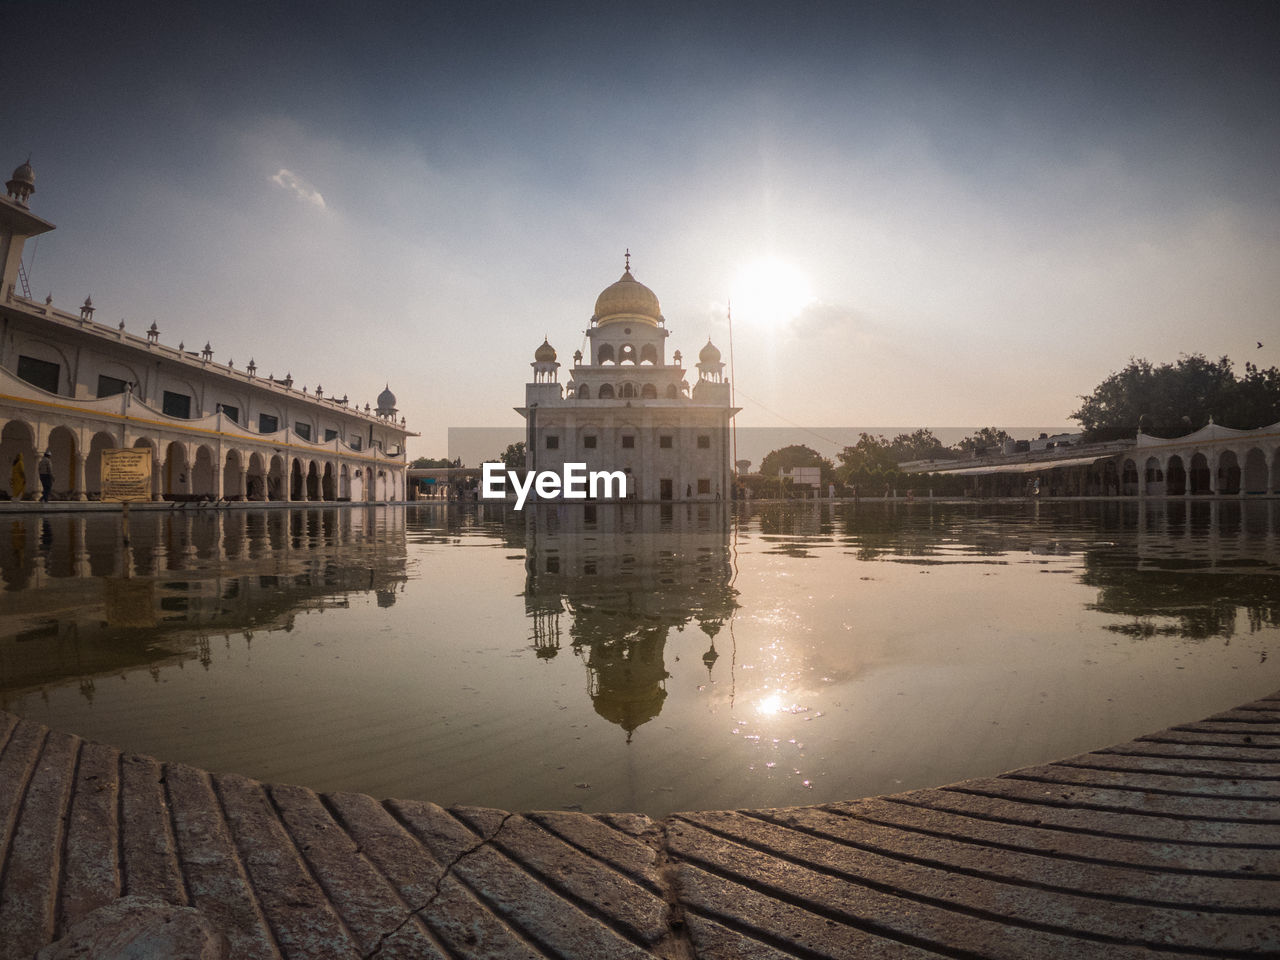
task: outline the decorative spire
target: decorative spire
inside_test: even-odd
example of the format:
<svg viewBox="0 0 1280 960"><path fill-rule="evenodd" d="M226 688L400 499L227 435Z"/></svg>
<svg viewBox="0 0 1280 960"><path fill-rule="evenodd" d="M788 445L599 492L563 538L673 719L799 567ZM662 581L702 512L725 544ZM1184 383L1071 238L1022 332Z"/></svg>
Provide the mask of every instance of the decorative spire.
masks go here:
<svg viewBox="0 0 1280 960"><path fill-rule="evenodd" d="M625 252L625 271L629 273L630 267L630 257L629 246Z"/></svg>

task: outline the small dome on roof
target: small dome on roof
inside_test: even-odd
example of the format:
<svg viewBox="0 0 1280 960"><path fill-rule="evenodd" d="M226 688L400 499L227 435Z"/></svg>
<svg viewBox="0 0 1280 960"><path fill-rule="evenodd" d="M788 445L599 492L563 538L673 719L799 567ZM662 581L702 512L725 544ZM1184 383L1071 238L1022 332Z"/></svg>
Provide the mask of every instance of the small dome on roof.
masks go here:
<svg viewBox="0 0 1280 960"><path fill-rule="evenodd" d="M556 361L557 355L555 350L549 343L548 339L544 336L544 341L535 351L534 357L536 362L552 362Z"/></svg>
<svg viewBox="0 0 1280 960"><path fill-rule="evenodd" d="M28 160L15 169L12 175L11 180L27 184L34 190L35 181L34 178L34 171Z"/></svg>
<svg viewBox="0 0 1280 960"><path fill-rule="evenodd" d="M709 337L707 343L699 353L699 360L703 363L716 363L721 361L721 353L719 349L715 347Z"/></svg>
<svg viewBox="0 0 1280 960"><path fill-rule="evenodd" d="M31 194L35 192L34 172L29 160L15 169L10 180L6 182L7 196L25 205Z"/></svg>
<svg viewBox="0 0 1280 960"><path fill-rule="evenodd" d="M396 404L396 398L387 385L377 398L377 404L379 409L393 409Z"/></svg>

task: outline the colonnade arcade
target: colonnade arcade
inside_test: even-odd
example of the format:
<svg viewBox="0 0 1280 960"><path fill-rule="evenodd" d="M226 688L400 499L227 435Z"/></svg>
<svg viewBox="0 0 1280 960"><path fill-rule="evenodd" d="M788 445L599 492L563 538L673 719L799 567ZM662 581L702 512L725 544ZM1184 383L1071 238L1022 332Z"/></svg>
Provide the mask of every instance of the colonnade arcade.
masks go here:
<svg viewBox="0 0 1280 960"><path fill-rule="evenodd" d="M53 497L60 500L97 500L101 487L101 451L126 447L152 449L152 499L192 499L307 502L320 501L359 501L382 502L404 498L402 474L372 457L358 459L327 451L308 451L291 444L245 444L223 435L201 440L160 431L144 432L127 427L123 429L105 430L89 424L78 429L13 419L4 421L0 433L0 487L14 499L20 458L27 497L41 492L36 466L43 451L50 450L53 467Z"/></svg>
<svg viewBox="0 0 1280 960"><path fill-rule="evenodd" d="M1139 434L1135 450L1121 460L1122 494L1144 496L1185 496L1208 495L1222 496L1275 495L1280 489L1280 424L1251 431L1235 430L1211 423L1184 438L1169 440Z"/></svg>
<svg viewBox="0 0 1280 960"><path fill-rule="evenodd" d="M1194 451L1125 459L1122 464L1123 494L1154 496L1238 495L1276 495L1280 486L1280 446L1267 450L1254 446L1249 448Z"/></svg>

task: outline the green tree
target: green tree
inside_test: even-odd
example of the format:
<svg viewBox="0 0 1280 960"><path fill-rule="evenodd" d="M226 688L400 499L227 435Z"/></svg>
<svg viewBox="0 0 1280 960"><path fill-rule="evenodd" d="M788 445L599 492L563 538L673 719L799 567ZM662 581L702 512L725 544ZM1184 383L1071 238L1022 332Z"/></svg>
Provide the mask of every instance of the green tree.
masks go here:
<svg viewBox="0 0 1280 960"><path fill-rule="evenodd" d="M1280 420L1280 371L1273 367L1263 370L1246 363L1245 376L1238 379L1227 356L1212 362L1200 354L1183 355L1175 362L1157 366L1144 359L1130 359L1128 365L1104 379L1089 395L1081 396L1082 406L1070 416L1081 423L1086 440L1106 440L1132 436L1139 430L1148 434L1173 437L1201 428L1211 420L1243 430L1266 426Z"/></svg>
<svg viewBox="0 0 1280 960"><path fill-rule="evenodd" d="M949 458L954 455L929 429L919 429L910 434L899 434L890 445L891 454L895 463L918 460Z"/></svg>
<svg viewBox="0 0 1280 960"><path fill-rule="evenodd" d="M461 459L450 460L446 458L436 458L420 457L410 463L409 468L414 469L442 468L457 467L461 467Z"/></svg>
<svg viewBox="0 0 1280 960"><path fill-rule="evenodd" d="M955 444L957 450L965 454L974 454L981 450L985 450L989 452L1000 452L1004 442L1013 439L1005 430L994 427L984 427Z"/></svg>
<svg viewBox="0 0 1280 960"><path fill-rule="evenodd" d="M883 436L873 436L864 432L859 434L859 441L854 445L845 447L837 456L841 464L841 474L846 480L859 470L866 470L891 468L896 464L893 447Z"/></svg>
<svg viewBox="0 0 1280 960"><path fill-rule="evenodd" d="M816 451L804 445L791 445L773 451L766 455L761 464L760 473L764 478L777 478L780 471L789 470L796 467L807 467L816 466L820 468L820 482L826 485L834 476L834 467L833 462L823 457Z"/></svg>
<svg viewBox="0 0 1280 960"><path fill-rule="evenodd" d="M503 464L506 471L524 472L526 464L526 445L523 440L509 445L497 459Z"/></svg>

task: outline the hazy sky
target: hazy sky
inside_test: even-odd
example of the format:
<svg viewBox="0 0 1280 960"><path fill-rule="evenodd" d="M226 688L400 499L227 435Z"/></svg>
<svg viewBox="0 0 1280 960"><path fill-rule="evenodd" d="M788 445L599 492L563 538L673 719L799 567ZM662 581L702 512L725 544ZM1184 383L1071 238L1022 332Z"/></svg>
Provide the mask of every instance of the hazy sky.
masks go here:
<svg viewBox="0 0 1280 960"><path fill-rule="evenodd" d="M366 402L389 382L419 440L410 454L444 454L446 427L515 425L533 350L546 334L569 365L601 289L619 277L629 247L635 276L659 296L675 348L691 360L709 334L729 357L725 302L733 297L736 379L742 426L1066 424L1079 396L1135 355L1162 362L1192 351L1270 366L1280 362L1280 14L1276 3L785 3L720 5L421 3L299 4L5 2L3 174L31 155L38 182L31 209L59 226L26 253L34 294L72 311L91 292L101 320L139 331L156 321L165 343L213 344L216 356Z"/></svg>

